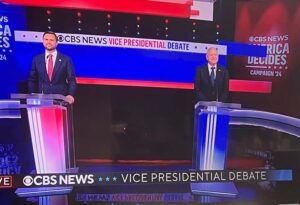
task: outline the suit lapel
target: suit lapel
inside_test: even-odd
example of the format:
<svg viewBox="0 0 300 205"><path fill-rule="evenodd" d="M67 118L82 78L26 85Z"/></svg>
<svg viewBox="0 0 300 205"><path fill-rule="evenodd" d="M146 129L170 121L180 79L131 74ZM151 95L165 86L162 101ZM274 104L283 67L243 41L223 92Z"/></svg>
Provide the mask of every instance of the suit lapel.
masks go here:
<svg viewBox="0 0 300 205"><path fill-rule="evenodd" d="M45 58L45 54L43 54L39 59L39 65L41 65L40 69L43 71L41 72L43 76L42 78L45 79L47 79L47 81L50 81L49 78L46 66Z"/></svg>
<svg viewBox="0 0 300 205"><path fill-rule="evenodd" d="M204 76L207 81L207 83L211 85L210 80L209 70L207 64L206 67L204 70L204 75L206 76Z"/></svg>
<svg viewBox="0 0 300 205"><path fill-rule="evenodd" d="M221 78L222 74L222 72L220 68L217 68L216 73L216 82L219 82Z"/></svg>
<svg viewBox="0 0 300 205"><path fill-rule="evenodd" d="M216 74L216 80L217 86L223 77L223 70L218 66Z"/></svg>
<svg viewBox="0 0 300 205"><path fill-rule="evenodd" d="M52 82L58 72L60 68L61 62L62 61L60 53L58 51L55 63L53 73L52 80Z"/></svg>

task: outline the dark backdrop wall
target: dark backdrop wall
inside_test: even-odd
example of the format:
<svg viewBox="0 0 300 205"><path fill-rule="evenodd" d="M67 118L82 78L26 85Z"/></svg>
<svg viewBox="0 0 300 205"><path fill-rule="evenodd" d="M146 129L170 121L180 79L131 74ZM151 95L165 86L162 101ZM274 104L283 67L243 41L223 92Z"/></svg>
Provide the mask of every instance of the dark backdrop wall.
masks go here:
<svg viewBox="0 0 300 205"><path fill-rule="evenodd" d="M193 124L194 105L195 103L194 94L192 90L169 89L137 87L115 86L102 86L80 85L76 95L76 103L74 107L74 121L77 158L81 159L92 158L125 159L192 159ZM193 29L191 26L192 21L187 19L169 18L170 22L170 34L168 38L172 40L189 41L194 41L204 43L216 43L219 41L232 41L234 36L235 14L235 1L218 1L215 3L214 22L197 21L196 36L198 38L194 39L189 31ZM164 22L163 18L150 16L142 16L141 19L146 19L141 27L145 29L141 38L165 38L163 31L164 27L160 22ZM128 36L136 36L135 29L130 26L125 30L124 24L134 24L134 15L126 14L112 14L118 18L114 23L113 35ZM95 32L92 25L87 25L88 29L81 32ZM62 31L74 32L71 27L63 27ZM93 12L89 15L102 15L101 12ZM105 30L101 30L102 34L107 34ZM216 30L220 32L216 36Z"/></svg>

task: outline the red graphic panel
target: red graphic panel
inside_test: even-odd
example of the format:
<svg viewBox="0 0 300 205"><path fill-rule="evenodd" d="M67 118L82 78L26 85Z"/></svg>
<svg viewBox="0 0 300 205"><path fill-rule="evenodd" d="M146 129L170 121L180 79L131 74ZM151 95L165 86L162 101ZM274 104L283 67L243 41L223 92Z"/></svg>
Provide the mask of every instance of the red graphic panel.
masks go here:
<svg viewBox="0 0 300 205"><path fill-rule="evenodd" d="M299 12L300 6L298 1L288 0L287 1L279 0L275 1L265 1L261 2L253 1L238 1L237 6L236 30L235 41L243 43L267 46L267 57L238 57L235 63L235 73L237 73L241 79L270 80L275 81L284 81L299 64L297 61L296 53L299 52L299 40L295 37L299 35Z"/></svg>
<svg viewBox="0 0 300 205"><path fill-rule="evenodd" d="M150 87L160 88L183 89L194 89L194 87L193 83L181 83L173 82L151 81L130 80L112 79L89 78L88 78L75 78L77 79L77 83L81 84L100 85L104 85L127 86ZM236 80L230 80L229 89L232 92L243 92L266 93L271 93L272 91L272 82L258 81Z"/></svg>
<svg viewBox="0 0 300 205"><path fill-rule="evenodd" d="M246 96L234 98L233 100L247 106L255 107L279 113L283 113L291 116L300 117L299 105L300 97L299 89L300 85L299 75L300 77L300 63L299 59L300 53L300 1L290 0L274 0L272 1L237 1L236 16L236 22L235 41L248 44L263 45L267 46L267 57L235 57L234 65L231 71L231 77L235 79L252 80L262 80L272 82L272 95L260 96L252 97L254 96Z"/></svg>
<svg viewBox="0 0 300 205"><path fill-rule="evenodd" d="M86 9L117 12L135 13L153 15L166 16L184 18L188 18L195 15L199 15L199 11L195 10L192 10L193 0L100 0L87 0L83 1L71 0L67 1L55 0L50 1L32 0L5 0L6 3L22 5L33 6L45 7L68 8Z"/></svg>

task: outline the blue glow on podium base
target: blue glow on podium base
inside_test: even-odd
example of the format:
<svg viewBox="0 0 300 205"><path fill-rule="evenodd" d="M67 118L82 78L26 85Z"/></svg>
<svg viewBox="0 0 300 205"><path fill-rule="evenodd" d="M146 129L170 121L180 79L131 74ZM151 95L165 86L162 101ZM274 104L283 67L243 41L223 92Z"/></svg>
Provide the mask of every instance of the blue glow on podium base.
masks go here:
<svg viewBox="0 0 300 205"><path fill-rule="evenodd" d="M203 195L217 197L235 198L238 196L238 192L233 182L214 182L210 183L191 183L191 190L193 194Z"/></svg>
<svg viewBox="0 0 300 205"><path fill-rule="evenodd" d="M61 195L68 194L72 192L73 188L72 186L67 186L65 187L36 187L22 188L18 188L15 192L16 195L20 197L27 197L44 196L57 195ZM79 168L77 167L68 169L66 173L78 173ZM36 174L36 171L32 171L31 174Z"/></svg>
<svg viewBox="0 0 300 205"><path fill-rule="evenodd" d="M19 188L14 192L20 197L28 197L43 196L56 195L60 195L69 194L73 189L73 187L36 187L34 188Z"/></svg>
<svg viewBox="0 0 300 205"><path fill-rule="evenodd" d="M195 113L194 140L194 148L193 169L204 171L205 170L224 170L225 166L227 152L229 121L230 119L227 105L231 105L218 102L205 102L203 106L201 103L196 105ZM233 182L206 182L204 183L191 183L190 185L192 193L196 195L206 203L215 201L214 197L229 198L235 198L239 194Z"/></svg>

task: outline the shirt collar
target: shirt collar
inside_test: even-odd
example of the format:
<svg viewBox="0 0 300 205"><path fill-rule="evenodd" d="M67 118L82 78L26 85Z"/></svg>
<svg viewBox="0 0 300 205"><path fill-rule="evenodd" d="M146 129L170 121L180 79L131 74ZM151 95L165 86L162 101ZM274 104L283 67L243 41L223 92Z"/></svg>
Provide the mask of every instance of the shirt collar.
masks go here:
<svg viewBox="0 0 300 205"><path fill-rule="evenodd" d="M213 66L209 64L208 63L208 67L211 71L212 66L213 67L216 69L217 69L217 65Z"/></svg>
<svg viewBox="0 0 300 205"><path fill-rule="evenodd" d="M211 73L212 69L210 68L214 67L215 68L215 72L214 73L216 72L217 68L217 64L214 66L210 66L212 65L208 64L209 73Z"/></svg>
<svg viewBox="0 0 300 205"><path fill-rule="evenodd" d="M47 58L49 54L52 54L52 57L56 57L57 55L57 50L55 49L54 51L50 53L49 51L45 50L45 57Z"/></svg>

